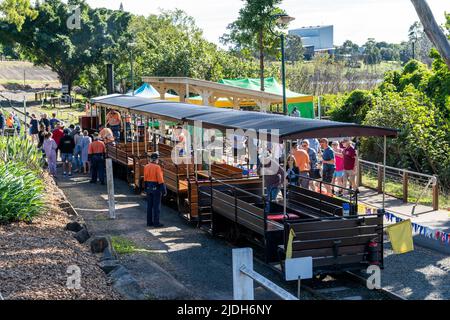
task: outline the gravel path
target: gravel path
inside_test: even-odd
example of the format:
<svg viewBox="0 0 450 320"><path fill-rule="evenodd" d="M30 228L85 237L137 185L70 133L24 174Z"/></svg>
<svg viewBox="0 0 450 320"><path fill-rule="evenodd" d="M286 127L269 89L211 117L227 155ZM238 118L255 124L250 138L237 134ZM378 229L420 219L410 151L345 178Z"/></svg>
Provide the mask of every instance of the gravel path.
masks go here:
<svg viewBox="0 0 450 320"><path fill-rule="evenodd" d="M178 216L177 212L166 206L162 207L161 222L165 224L165 228L155 229L146 227L146 205L143 197L134 195L124 181L115 178L116 210L117 219L113 221L107 219L107 197L106 186L88 184L88 176L79 176L71 179L60 179L58 184L70 200L73 206L84 219L91 233L98 235L120 236L132 241L138 247L138 251L131 254L120 255L121 262L129 269L131 274L137 279L147 296L157 299L232 299L232 247L223 240L215 238L191 225ZM255 261L255 270L280 285L287 286L274 271L266 266ZM152 263L155 263L173 278L172 285L154 276ZM255 284L255 299L277 299L277 297ZM180 283L186 290L180 290ZM310 296L305 291L304 298ZM161 275L167 278L165 274Z"/></svg>
<svg viewBox="0 0 450 320"><path fill-rule="evenodd" d="M96 264L98 259L90 253L87 246L79 244L73 237L73 233L64 230L65 225L70 221L66 214L58 210L53 210L36 219L30 224L22 223L0 226L0 293L4 299L30 299L61 300L84 299L94 300L99 299L120 299L120 296L113 291L101 269ZM81 290L67 288L68 266L77 265L81 270ZM52 188L51 181L48 179L49 194Z"/></svg>
<svg viewBox="0 0 450 320"><path fill-rule="evenodd" d="M149 268L149 263L156 263L189 291L188 297L184 291L170 298L216 299L232 299L231 246L223 240L213 237L182 220L174 210L163 205L161 221L166 225L161 229L150 229L145 226L145 202L142 196L134 195L124 181L115 178L116 208L117 220L113 221L107 219L107 195L106 186L88 184L87 176L79 176L71 179L60 179L59 184L76 209L84 218L90 231L97 235L117 235L133 241L139 249L136 253L121 256L122 261L142 286L147 294L157 299L169 298L163 293L165 289L157 279L153 278ZM382 272L382 286L409 299L450 299L450 257L416 246L415 252L399 255L393 254L389 243L385 243L385 268ZM265 265L255 261L255 270L296 295L296 286L282 281L278 275ZM255 299L276 299L276 297L257 286ZM305 291L302 299L313 299Z"/></svg>
<svg viewBox="0 0 450 320"><path fill-rule="evenodd" d="M414 300L437 299L450 299L450 256L417 246L413 252L398 255L394 254L389 243L385 243L385 270L382 271L382 286L389 290L409 299Z"/></svg>

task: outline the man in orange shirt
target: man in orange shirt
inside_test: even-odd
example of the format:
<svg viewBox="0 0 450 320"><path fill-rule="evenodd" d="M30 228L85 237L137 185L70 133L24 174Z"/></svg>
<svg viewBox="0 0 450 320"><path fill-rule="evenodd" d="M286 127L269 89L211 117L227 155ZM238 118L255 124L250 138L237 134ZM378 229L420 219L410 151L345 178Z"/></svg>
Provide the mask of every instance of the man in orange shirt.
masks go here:
<svg viewBox="0 0 450 320"><path fill-rule="evenodd" d="M296 143L292 143L292 155L294 158L296 165L299 169L299 176L300 174L299 182L302 187L306 189L308 189L309 183L309 179L301 178L304 177L309 178L310 165L310 161L308 153L303 149L298 149Z"/></svg>
<svg viewBox="0 0 450 320"><path fill-rule="evenodd" d="M100 141L98 133L94 133L94 141L89 144L88 151L88 158L90 162L91 170L92 177L90 183L97 183L97 175L102 185L106 184L105 183L105 155L106 151L105 144L101 141Z"/></svg>
<svg viewBox="0 0 450 320"><path fill-rule="evenodd" d="M167 191L166 186L164 182L163 173L162 169L158 163L158 159L159 157L157 153L153 153L150 157L150 162L144 168L144 177L145 187L147 195L147 226L153 226L157 228L164 226L159 221L161 205L161 195L167 196Z"/></svg>

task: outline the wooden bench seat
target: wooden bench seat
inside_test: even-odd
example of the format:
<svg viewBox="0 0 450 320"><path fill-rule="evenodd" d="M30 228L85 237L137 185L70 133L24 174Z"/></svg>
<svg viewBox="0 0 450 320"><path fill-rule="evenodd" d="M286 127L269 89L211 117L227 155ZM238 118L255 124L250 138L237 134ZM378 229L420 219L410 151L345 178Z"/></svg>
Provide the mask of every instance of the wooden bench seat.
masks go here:
<svg viewBox="0 0 450 320"><path fill-rule="evenodd" d="M312 256L313 260L313 265L314 273L319 273L334 270L339 266L339 270L343 268L348 270L361 268L368 264L367 260L368 244L371 240L378 242L377 253L382 265L383 241L383 219L382 215L370 215L345 218L329 219L325 219L313 221L308 220L302 221L289 221L285 222L284 238L284 245L279 246L279 249L284 255L287 250L290 229L294 231L295 235L292 245L292 258Z"/></svg>

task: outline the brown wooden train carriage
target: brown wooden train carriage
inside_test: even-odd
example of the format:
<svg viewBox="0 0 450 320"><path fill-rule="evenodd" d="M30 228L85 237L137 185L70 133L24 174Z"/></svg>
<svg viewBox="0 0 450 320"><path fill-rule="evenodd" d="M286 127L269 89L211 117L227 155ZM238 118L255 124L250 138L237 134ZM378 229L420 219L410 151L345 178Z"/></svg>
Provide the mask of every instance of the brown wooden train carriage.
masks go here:
<svg viewBox="0 0 450 320"><path fill-rule="evenodd" d="M351 206L353 215L349 217L342 217L342 201L325 195L291 187L284 187L290 192L283 203L272 203L270 211L266 210L264 196L259 192L250 190L248 184L251 180L241 180L240 174L230 173L231 177L226 182L218 179L224 179L223 165L211 165L208 175L198 170L194 173L188 168L183 175L181 167L169 168L170 164L166 164L169 173L165 173L168 186L186 201L193 216L203 217L201 209L209 207L211 214L211 225L213 233L227 232L234 233L233 239L242 232L257 240L264 247L267 262L274 262L281 258L281 265L288 245L287 236L292 228L297 238L293 242L293 257L309 255L313 257L315 272L327 272L360 268L370 263L367 259L369 241L377 241L380 258L379 262L382 267L382 232L383 220L382 215L356 216L357 201L356 196ZM397 131L391 129L328 121L304 119L244 111L222 110L179 103L155 102L140 104L127 97L121 100L111 97L100 101L110 106L118 102L121 108L154 118L192 124L201 120L203 127L221 130L232 129L252 130L259 133L265 129L270 132L261 139L271 139L273 135L286 142L297 139L323 137L376 136L384 137L384 145L386 151L386 137L396 137ZM202 180L198 178L202 174L210 179ZM171 163L163 155L162 162ZM185 178L186 185L180 183L181 178ZM272 134L271 130L276 128L277 132Z"/></svg>

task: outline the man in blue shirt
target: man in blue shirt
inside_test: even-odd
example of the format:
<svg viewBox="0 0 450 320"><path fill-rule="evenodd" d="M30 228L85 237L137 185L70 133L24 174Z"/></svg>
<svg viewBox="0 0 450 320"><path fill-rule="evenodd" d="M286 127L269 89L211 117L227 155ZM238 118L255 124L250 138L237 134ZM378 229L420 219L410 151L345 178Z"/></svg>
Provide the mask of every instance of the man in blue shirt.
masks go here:
<svg viewBox="0 0 450 320"><path fill-rule="evenodd" d="M56 128L56 124L62 121L60 121L60 120L56 118L56 113L52 113L52 117L49 121L50 125L51 132L52 131Z"/></svg>
<svg viewBox="0 0 450 320"><path fill-rule="evenodd" d="M323 150L322 155L322 165L323 163L322 170L322 181L325 182L325 187L327 191L328 195L332 193L332 188L330 184L332 181L335 169L335 158L334 151L329 147L328 143L328 139L324 138L320 139L320 144Z"/></svg>

